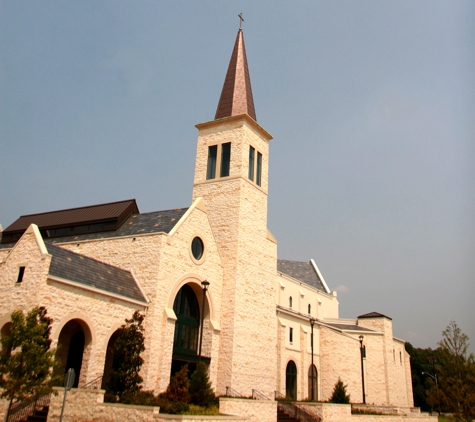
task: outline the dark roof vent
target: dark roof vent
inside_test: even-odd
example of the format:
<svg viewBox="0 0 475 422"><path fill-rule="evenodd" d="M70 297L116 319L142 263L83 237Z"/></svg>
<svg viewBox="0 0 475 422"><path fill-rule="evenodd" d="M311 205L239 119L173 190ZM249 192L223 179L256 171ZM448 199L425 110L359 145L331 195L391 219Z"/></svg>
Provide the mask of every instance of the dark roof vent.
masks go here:
<svg viewBox="0 0 475 422"><path fill-rule="evenodd" d="M36 224L39 228L43 238L60 237L81 234L117 230L128 217L133 214L140 214L135 199L122 201L89 206L22 216L3 231L1 243L11 243L17 241L31 224Z"/></svg>

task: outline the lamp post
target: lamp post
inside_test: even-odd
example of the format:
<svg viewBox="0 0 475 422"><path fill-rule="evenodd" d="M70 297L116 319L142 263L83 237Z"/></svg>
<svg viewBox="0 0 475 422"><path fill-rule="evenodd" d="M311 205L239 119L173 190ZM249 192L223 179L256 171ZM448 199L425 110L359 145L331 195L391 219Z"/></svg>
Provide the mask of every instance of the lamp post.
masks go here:
<svg viewBox="0 0 475 422"><path fill-rule="evenodd" d="M315 394L315 383L314 378L315 380L314 363L314 325L316 320L314 318L310 318L311 332L311 400L313 401L316 399Z"/></svg>
<svg viewBox="0 0 475 422"><path fill-rule="evenodd" d="M206 280L205 280L201 282L202 290L203 288L202 306L201 319L200 336L199 349L199 353L198 360L201 361L202 343L203 333L204 313L204 312L206 293L210 284L210 282Z"/></svg>
<svg viewBox="0 0 475 422"><path fill-rule="evenodd" d="M363 345L363 342L364 336L362 335L359 336L360 348L361 368L362 384L363 404L366 404L365 393L364 373L364 369L363 360L365 353L365 349Z"/></svg>
<svg viewBox="0 0 475 422"><path fill-rule="evenodd" d="M422 372L422 375L426 375L432 378L435 382L436 390L438 387L438 382L437 375L434 370L434 367L433 369L434 375L430 374L426 372ZM439 416L441 415L440 402L438 408L439 406L438 412ZM432 359L432 363L434 359L435 361L435 357L429 357L429 359ZM431 415L433 410L433 409L431 406Z"/></svg>

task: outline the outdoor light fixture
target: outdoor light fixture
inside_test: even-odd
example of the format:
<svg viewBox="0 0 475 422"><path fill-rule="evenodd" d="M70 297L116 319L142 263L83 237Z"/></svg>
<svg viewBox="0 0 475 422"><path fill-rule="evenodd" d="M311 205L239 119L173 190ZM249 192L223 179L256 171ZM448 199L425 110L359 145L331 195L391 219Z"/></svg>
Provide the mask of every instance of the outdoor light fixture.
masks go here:
<svg viewBox="0 0 475 422"><path fill-rule="evenodd" d="M363 359L365 356L365 348L363 345L364 336L362 335L359 336L360 348L361 367L362 383L362 388L363 400L363 404L366 404L365 393L364 373L364 370Z"/></svg>
<svg viewBox="0 0 475 422"><path fill-rule="evenodd" d="M210 284L210 282L206 280L202 280L201 284L203 291L202 305L201 316L200 338L199 347L199 353L198 358L200 362L201 360L202 344L203 333L204 313L204 312L206 293Z"/></svg>

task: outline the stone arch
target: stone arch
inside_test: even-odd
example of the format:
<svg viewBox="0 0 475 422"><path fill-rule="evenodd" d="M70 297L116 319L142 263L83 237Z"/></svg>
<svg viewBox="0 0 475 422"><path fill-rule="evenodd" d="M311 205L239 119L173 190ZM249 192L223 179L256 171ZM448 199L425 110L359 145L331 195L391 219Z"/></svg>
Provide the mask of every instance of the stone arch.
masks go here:
<svg viewBox="0 0 475 422"><path fill-rule="evenodd" d="M117 338L119 331L118 327L109 337L106 349L106 354L102 379L101 388L105 389L112 371L113 363L114 348Z"/></svg>
<svg viewBox="0 0 475 422"><path fill-rule="evenodd" d="M297 366L293 360L289 360L286 367L286 397L290 398L293 400L297 400Z"/></svg>
<svg viewBox="0 0 475 422"><path fill-rule="evenodd" d="M75 388L86 383L88 368L91 356L91 352L94 336L89 324L81 318L64 318L56 330L57 345L59 350L58 354L62 365L55 371L60 375L66 373L69 368L74 368L76 377L73 386Z"/></svg>

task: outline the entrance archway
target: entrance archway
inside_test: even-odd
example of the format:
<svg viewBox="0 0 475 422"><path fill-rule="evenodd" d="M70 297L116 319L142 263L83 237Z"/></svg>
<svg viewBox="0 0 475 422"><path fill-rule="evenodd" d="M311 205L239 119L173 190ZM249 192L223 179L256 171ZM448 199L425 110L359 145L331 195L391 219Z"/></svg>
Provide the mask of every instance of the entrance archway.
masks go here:
<svg viewBox="0 0 475 422"><path fill-rule="evenodd" d="M293 400L297 400L297 368L294 361L290 360L288 363L286 369L286 397L287 397Z"/></svg>
<svg viewBox="0 0 475 422"><path fill-rule="evenodd" d="M110 376L112 372L113 364L113 358L115 343L118 336L119 330L116 330L111 336L108 342L106 353L106 357L105 361L103 374L101 388L106 389Z"/></svg>
<svg viewBox="0 0 475 422"><path fill-rule="evenodd" d="M312 401L317 401L318 399L318 373L316 368L315 365L310 365L308 373L308 398Z"/></svg>
<svg viewBox="0 0 475 422"><path fill-rule="evenodd" d="M75 381L72 388L78 388L82 368L83 369L84 353L91 340L91 337L89 329L83 320L73 319L64 325L61 331L58 339L59 349L59 354L62 365L58 372L60 374L66 373L69 368L73 368L75 372Z"/></svg>
<svg viewBox="0 0 475 422"><path fill-rule="evenodd" d="M186 283L178 292L174 300L173 309L177 318L175 325L172 360L171 375L173 375L180 370L183 365L187 364L191 374L194 372L198 358L198 346L200 330L200 308L197 296L193 288ZM201 358L205 362L209 362L209 358Z"/></svg>

